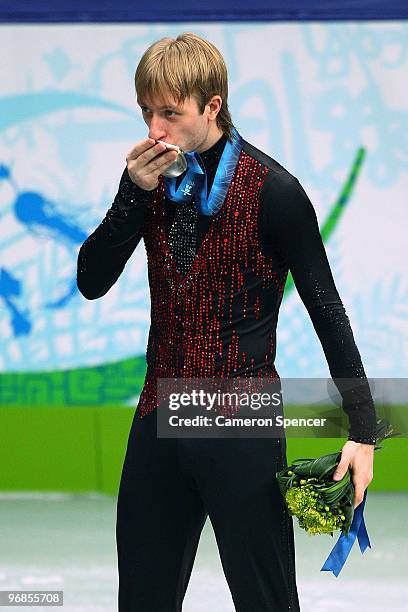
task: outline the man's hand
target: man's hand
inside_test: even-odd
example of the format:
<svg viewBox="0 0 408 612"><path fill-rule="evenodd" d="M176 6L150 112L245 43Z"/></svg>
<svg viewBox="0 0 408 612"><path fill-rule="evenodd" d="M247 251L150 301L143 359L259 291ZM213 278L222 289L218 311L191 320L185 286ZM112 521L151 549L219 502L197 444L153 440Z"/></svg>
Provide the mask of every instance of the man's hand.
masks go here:
<svg viewBox="0 0 408 612"><path fill-rule="evenodd" d="M352 475L351 479L355 488L354 509L360 504L363 499L365 490L373 479L374 445L359 443L352 441L347 441L342 448L342 452L341 459L333 476L333 480L338 481L344 476L350 465L352 469Z"/></svg>
<svg viewBox="0 0 408 612"><path fill-rule="evenodd" d="M126 157L128 173L132 181L144 190L151 191L155 189L158 185L158 176L169 166L174 162L178 154L176 150L169 150L163 154L167 147L163 144L155 144L155 140L149 138L140 142L131 149Z"/></svg>

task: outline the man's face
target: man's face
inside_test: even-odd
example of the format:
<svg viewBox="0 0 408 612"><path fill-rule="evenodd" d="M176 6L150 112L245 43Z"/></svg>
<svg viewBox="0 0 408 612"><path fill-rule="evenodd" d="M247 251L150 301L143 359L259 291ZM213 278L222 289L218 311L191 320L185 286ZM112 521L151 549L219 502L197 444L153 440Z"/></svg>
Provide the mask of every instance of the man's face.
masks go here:
<svg viewBox="0 0 408 612"><path fill-rule="evenodd" d="M161 140L178 146L184 151L195 151L200 152L206 150L210 127L213 122L209 117L211 113L211 105L206 105L204 113L200 114L197 102L194 97L186 98L183 103L178 104L170 95L165 102L154 99L138 98L138 103L142 111L143 118L149 129L148 137L157 140Z"/></svg>

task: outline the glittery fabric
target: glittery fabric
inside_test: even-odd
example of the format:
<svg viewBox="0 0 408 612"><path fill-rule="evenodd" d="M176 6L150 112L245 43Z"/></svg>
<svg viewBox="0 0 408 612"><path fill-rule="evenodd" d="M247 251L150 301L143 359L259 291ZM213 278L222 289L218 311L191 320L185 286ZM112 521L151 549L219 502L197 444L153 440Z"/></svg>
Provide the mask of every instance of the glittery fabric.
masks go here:
<svg viewBox="0 0 408 612"><path fill-rule="evenodd" d="M185 275L192 263L196 254L197 244L197 222L198 214L194 201L190 202L177 204L175 214L175 219L171 227L169 235L169 246L176 264L177 270Z"/></svg>
<svg viewBox="0 0 408 612"><path fill-rule="evenodd" d="M219 212L211 218L210 226L188 272L184 274L178 272L169 245L165 229L163 181L148 207L145 224L144 238L148 260L148 271L151 290L151 325L147 355L147 374L138 409L141 417L156 408L156 378L200 378L242 376L277 377L274 363L276 346L275 335L277 311L281 300L287 273L277 274L272 258L264 256L260 248L258 228L259 194L267 169L250 156L242 152L225 201Z"/></svg>
<svg viewBox="0 0 408 612"><path fill-rule="evenodd" d="M168 214L170 211L170 218L174 217L169 233L169 246L176 264L177 270L185 275L191 265L196 254L199 240L203 237L200 233L198 223L199 215L194 200L188 203L177 204L166 198L167 208L165 216L168 225ZM227 139L226 135L224 134L212 147L200 155L201 159L206 171L207 177L207 196L210 193L219 161L222 155ZM201 223L204 229L208 229L207 217L201 214ZM176 178L176 187L180 185L183 175Z"/></svg>
<svg viewBox="0 0 408 612"><path fill-rule="evenodd" d="M105 295L121 274L130 255L136 247L142 236L142 231L146 202L152 197L152 193L141 189L131 181L126 167L120 181L118 192L111 206L100 224L83 243L78 254L77 265L77 285L80 292L88 299L96 299Z"/></svg>
<svg viewBox="0 0 408 612"><path fill-rule="evenodd" d="M350 421L349 439L375 445L376 415L368 383L347 315L334 283L313 207L299 181L276 161L244 141L240 162L223 206L214 218L180 212L180 222L173 228L177 206L164 197L163 183L153 192L144 191L131 181L125 168L115 200L102 222L82 245L78 257L77 284L82 294L90 300L104 296L121 274L127 261L143 235L148 253L153 317L147 352L148 370L143 400L144 409L151 409L153 368L157 366L160 377L196 371L200 377L224 375L278 375L272 364L275 352L275 333L283 283L289 269L321 343L333 380L342 394L343 407ZM225 135L201 156L206 168L210 188L226 139ZM344 380L360 382L353 393L345 389Z"/></svg>
<svg viewBox="0 0 408 612"><path fill-rule="evenodd" d="M336 287L319 230L317 218L314 208L297 178L288 179L277 164L273 175L268 175L263 187L261 196L263 200L273 204L263 208L262 224L267 230L264 235L263 247L265 252L274 256L276 265L290 268L298 292L306 308L322 346L332 378L342 396L343 408L349 419L349 440L373 445L376 441L376 414L369 386L347 314Z"/></svg>
<svg viewBox="0 0 408 612"><path fill-rule="evenodd" d="M315 300L311 314L312 321L318 321L315 326L319 336L324 336L324 328L329 326L332 331L331 336L331 345L324 341L322 343L328 363L329 363L333 380L342 396L343 408L348 414L350 425L349 439L360 442L371 444L375 444L376 439L375 434L376 422L374 405L369 390L365 373L359 352L355 344L350 322L344 307L340 299L330 302L330 292L323 288L315 277L313 281L315 288Z"/></svg>

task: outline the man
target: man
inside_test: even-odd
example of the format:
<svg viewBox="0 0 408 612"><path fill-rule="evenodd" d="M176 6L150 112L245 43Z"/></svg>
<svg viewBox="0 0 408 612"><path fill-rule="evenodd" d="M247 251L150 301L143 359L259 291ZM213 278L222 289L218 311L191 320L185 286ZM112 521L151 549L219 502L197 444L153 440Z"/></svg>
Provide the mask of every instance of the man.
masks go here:
<svg viewBox="0 0 408 612"><path fill-rule="evenodd" d="M350 424L349 440L343 446L338 479L352 466L356 507L362 500L365 489L372 479L375 432L375 413L360 356L330 270L313 206L296 178L274 160L245 141L234 127L228 109L227 71L221 54L211 43L189 32L172 39L165 38L148 47L136 70L135 81L138 102L149 131L148 138L136 144L129 153L115 201L102 222L81 247L78 258L78 288L87 299L101 298L113 285L142 237L147 251L151 306L146 379L130 432L118 498L117 531L120 612L179 612L190 576L202 527L208 515L212 522L224 570L237 612L300 610L295 575L293 524L278 490L274 474L286 464L286 439L170 439L156 436L156 385L158 378L195 377L279 377L274 366L278 312L289 268L319 337L333 378L361 378L364 393L359 403L345 405ZM180 146L190 161L187 171L176 179L162 176L178 156L157 140Z"/></svg>

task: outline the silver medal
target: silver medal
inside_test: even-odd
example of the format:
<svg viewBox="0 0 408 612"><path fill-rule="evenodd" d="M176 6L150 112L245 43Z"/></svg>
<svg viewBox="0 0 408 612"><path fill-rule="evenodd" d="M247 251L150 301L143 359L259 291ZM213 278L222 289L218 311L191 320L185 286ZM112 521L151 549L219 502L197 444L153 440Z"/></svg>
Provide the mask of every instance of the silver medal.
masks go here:
<svg viewBox="0 0 408 612"><path fill-rule="evenodd" d="M158 140L155 142L165 144L167 149L173 149L177 151L178 155L175 161L162 172L162 175L170 178L174 178L182 174L187 168L187 162L183 152L178 146L167 143L164 141Z"/></svg>

